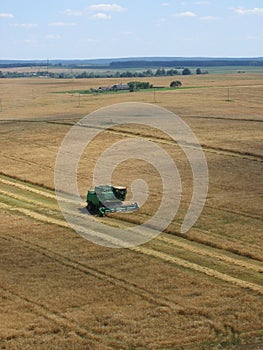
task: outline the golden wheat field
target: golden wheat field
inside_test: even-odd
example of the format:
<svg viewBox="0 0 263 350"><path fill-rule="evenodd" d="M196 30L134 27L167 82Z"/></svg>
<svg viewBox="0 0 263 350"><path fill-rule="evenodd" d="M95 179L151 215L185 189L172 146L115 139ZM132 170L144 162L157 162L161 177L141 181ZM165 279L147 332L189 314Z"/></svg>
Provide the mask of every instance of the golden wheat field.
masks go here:
<svg viewBox="0 0 263 350"><path fill-rule="evenodd" d="M263 114L263 74L181 76L182 88L170 90L96 94L81 94L73 92L131 81L126 79L82 79L60 80L42 78L20 79L0 79L0 241L0 349L53 349L102 350L106 349L201 350L215 349L258 350L263 349L263 232L262 227L263 177L263 135L262 130ZM62 141L73 125L92 111L121 102L142 102L165 108L182 118L189 125L201 144L208 164L209 178L208 196L201 215L193 227L186 233L181 233L180 228L191 199L193 188L193 176L187 159L180 147L159 130L132 124L102 130L83 153L78 165L78 190L84 199L88 188L92 186L92 176L97 160L107 147L119 141L128 139L149 140L164 149L176 163L182 182L182 195L179 210L165 231L144 245L123 249L114 249L95 244L83 238L70 228L59 210L54 190L54 170L58 151ZM144 205L136 212L112 214L102 218L93 218L113 228L124 228L146 222L157 210L162 197L162 186L160 175L153 167L140 159L130 159L120 164L113 174L113 183L126 185L130 194L132 181L140 177L148 183L149 195ZM172 77L158 78L143 78L155 86L169 87Z"/></svg>

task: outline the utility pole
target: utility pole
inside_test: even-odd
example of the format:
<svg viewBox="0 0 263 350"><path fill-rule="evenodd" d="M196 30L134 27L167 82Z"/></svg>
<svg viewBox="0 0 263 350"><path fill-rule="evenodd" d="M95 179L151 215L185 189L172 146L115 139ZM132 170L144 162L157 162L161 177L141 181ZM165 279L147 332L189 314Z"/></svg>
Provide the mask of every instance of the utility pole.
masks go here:
<svg viewBox="0 0 263 350"><path fill-rule="evenodd" d="M229 103L230 99L230 88L228 88L228 94L227 92L228 97L227 100Z"/></svg>

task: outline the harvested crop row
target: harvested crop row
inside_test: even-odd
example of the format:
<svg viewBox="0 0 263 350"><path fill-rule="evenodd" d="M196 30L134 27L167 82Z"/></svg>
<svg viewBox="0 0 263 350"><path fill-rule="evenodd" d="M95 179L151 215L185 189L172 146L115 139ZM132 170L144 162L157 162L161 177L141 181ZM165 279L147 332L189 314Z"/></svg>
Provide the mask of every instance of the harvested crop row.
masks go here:
<svg viewBox="0 0 263 350"><path fill-rule="evenodd" d="M225 274L219 272L213 269L208 268L170 255L147 248L141 246L139 247L128 248L133 251L151 256L156 257L165 261L171 262L177 265L197 271L205 274L211 277L217 278L217 279L237 285L243 288L247 288L260 293L263 294L263 287ZM1 203L0 208L19 212L36 220L48 223L57 225L62 227L69 228L69 225L64 221L48 217L49 216L39 214L27 209L13 207L9 205ZM108 240L113 244L119 244L122 242L114 242L117 240L102 233L94 232L94 235L99 236L104 240Z"/></svg>

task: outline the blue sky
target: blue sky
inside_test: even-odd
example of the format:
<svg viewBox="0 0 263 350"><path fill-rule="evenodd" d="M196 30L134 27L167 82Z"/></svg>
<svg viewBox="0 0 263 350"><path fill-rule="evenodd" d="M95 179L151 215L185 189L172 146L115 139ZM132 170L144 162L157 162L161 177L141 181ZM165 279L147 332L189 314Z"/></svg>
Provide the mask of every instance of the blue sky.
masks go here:
<svg viewBox="0 0 263 350"><path fill-rule="evenodd" d="M45 0L41 1L31 0L0 0L0 30L2 41L0 59L95 58L151 56L182 56L189 57L194 56L223 57L254 57L263 56L263 0L193 0L189 1L177 0L114 0L110 1L104 0Z"/></svg>

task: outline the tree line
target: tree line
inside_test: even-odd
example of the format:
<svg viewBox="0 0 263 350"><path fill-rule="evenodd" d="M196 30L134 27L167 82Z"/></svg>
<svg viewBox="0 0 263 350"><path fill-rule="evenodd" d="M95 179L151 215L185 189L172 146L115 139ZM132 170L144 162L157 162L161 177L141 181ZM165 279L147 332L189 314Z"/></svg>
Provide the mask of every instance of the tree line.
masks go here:
<svg viewBox="0 0 263 350"><path fill-rule="evenodd" d="M129 68L152 67L178 67L178 69L186 66L191 67L211 67L234 66L263 66L263 58L261 57L259 58L247 58L249 59L241 58L231 58L213 59L209 58L205 59L188 59L166 60L168 61L160 60L161 61L155 60L147 60L115 61L111 62L110 65L111 68Z"/></svg>
<svg viewBox="0 0 263 350"><path fill-rule="evenodd" d="M205 74L209 73L205 70L201 70L201 68L198 68L194 71L187 68L180 70L173 68L169 69L159 68L155 70L149 69L142 71L127 71L119 72L121 71L113 72L94 72L90 71L74 72L69 70L68 72L54 72L46 70L35 72L4 72L0 71L0 78L15 78L38 77L46 77L60 79L69 79L74 78L78 79L91 78L132 78L152 77L171 76L197 74Z"/></svg>

